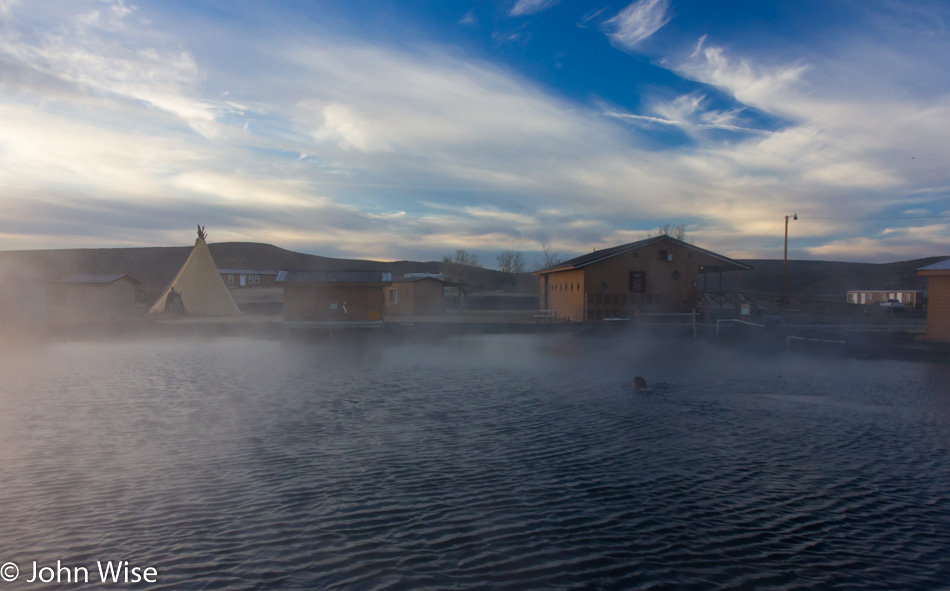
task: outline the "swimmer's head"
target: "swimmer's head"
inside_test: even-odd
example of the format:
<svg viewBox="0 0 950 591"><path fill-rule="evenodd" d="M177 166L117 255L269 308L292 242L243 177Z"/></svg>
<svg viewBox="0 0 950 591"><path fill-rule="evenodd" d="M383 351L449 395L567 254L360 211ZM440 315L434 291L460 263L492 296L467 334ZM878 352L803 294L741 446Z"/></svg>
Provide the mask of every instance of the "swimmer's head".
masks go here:
<svg viewBox="0 0 950 591"><path fill-rule="evenodd" d="M636 376L633 381L633 390L640 390L647 389L647 384L645 380L642 376Z"/></svg>

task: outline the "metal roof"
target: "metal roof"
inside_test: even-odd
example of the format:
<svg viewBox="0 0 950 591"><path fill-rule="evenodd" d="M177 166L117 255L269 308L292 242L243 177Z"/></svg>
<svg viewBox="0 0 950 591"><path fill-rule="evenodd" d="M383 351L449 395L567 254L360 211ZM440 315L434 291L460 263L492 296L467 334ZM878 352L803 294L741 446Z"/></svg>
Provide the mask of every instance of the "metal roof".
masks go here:
<svg viewBox="0 0 950 591"><path fill-rule="evenodd" d="M123 278L126 278L135 284L141 284L140 281L129 275L120 273L110 274L90 274L74 274L58 281L58 283L85 284L110 284Z"/></svg>
<svg viewBox="0 0 950 591"><path fill-rule="evenodd" d="M392 279L390 272L370 271L334 271L280 270L277 274L276 283L391 283Z"/></svg>
<svg viewBox="0 0 950 591"><path fill-rule="evenodd" d="M918 269L915 271L941 271L945 270L950 271L950 258Z"/></svg>
<svg viewBox="0 0 950 591"><path fill-rule="evenodd" d="M268 275L277 275L279 272L272 270L260 270L238 269L218 269L219 274L245 274Z"/></svg>
<svg viewBox="0 0 950 591"><path fill-rule="evenodd" d="M535 274L582 268L594 263L638 249L660 241L666 240L678 244L720 260L741 270L751 270L752 267L710 251L665 235L660 235L643 240L618 246L600 250L565 261L558 264L535 272Z"/></svg>

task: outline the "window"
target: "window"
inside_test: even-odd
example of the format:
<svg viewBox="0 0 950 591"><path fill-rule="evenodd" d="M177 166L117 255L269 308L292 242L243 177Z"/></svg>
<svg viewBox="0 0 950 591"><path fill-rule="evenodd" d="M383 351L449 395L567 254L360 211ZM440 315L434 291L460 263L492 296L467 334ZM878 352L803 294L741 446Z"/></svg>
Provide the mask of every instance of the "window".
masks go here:
<svg viewBox="0 0 950 591"><path fill-rule="evenodd" d="M398 304L398 288L389 288L389 304Z"/></svg>
<svg viewBox="0 0 950 591"><path fill-rule="evenodd" d="M229 284L233 284L234 282L234 278L233 274L228 274L228 282Z"/></svg>
<svg viewBox="0 0 950 591"><path fill-rule="evenodd" d="M631 271L629 275L629 293L646 293L645 278L645 272Z"/></svg>

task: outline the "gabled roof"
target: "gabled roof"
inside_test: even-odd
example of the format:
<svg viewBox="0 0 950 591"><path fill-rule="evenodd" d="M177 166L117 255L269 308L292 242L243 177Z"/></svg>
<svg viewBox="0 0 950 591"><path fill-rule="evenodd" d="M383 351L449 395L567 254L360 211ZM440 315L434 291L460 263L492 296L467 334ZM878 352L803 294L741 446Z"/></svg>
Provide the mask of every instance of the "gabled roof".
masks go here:
<svg viewBox="0 0 950 591"><path fill-rule="evenodd" d="M660 235L643 240L618 246L600 250L565 261L553 266L535 272L532 274L540 274L584 268L589 265L654 244L661 241L668 241L680 245L722 261L725 266L733 267L739 270L749 270L753 267L734 260L666 235Z"/></svg>
<svg viewBox="0 0 950 591"><path fill-rule="evenodd" d="M392 283L391 273L376 271L319 271L297 270L280 270L277 274L276 283L294 284L317 283L323 284L328 283Z"/></svg>
<svg viewBox="0 0 950 591"><path fill-rule="evenodd" d="M140 281L129 275L120 273L110 274L90 274L74 274L60 280L56 283L81 284L110 284L126 277L131 282L135 284L141 284Z"/></svg>
<svg viewBox="0 0 950 591"><path fill-rule="evenodd" d="M950 271L950 259L936 263L917 269L917 273L924 275L943 275Z"/></svg>

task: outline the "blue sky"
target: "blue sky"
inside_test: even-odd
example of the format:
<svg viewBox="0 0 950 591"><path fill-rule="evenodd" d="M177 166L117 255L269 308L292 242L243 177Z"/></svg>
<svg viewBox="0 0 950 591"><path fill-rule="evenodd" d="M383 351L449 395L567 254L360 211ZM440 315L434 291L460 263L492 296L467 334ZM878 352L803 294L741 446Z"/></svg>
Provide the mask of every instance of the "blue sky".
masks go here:
<svg viewBox="0 0 950 591"><path fill-rule="evenodd" d="M685 224L695 244L737 258L781 258L785 215L799 214L789 227L789 258L884 262L950 253L950 3L860 0L775 2L644 0L614 3L564 0L378 0L257 2L225 1L0 0L0 249L176 245L191 243L195 222L207 225L211 241L255 241L326 256L388 260L438 260L462 247L492 267L500 250L522 251L531 264L545 245L563 258L643 238L663 223Z"/></svg>

